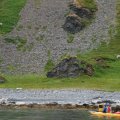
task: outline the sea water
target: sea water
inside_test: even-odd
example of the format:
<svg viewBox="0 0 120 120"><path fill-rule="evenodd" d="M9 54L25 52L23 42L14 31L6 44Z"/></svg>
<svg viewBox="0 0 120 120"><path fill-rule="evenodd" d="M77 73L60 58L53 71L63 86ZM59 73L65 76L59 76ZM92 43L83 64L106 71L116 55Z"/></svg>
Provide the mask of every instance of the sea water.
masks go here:
<svg viewBox="0 0 120 120"><path fill-rule="evenodd" d="M13 109L9 110L11 109L5 109L3 110L4 109L0 110L0 120L120 120L120 118L116 118L104 117L99 118L99 117L93 116L88 112L90 111L82 110L48 110L32 109L23 110L19 109L20 110Z"/></svg>

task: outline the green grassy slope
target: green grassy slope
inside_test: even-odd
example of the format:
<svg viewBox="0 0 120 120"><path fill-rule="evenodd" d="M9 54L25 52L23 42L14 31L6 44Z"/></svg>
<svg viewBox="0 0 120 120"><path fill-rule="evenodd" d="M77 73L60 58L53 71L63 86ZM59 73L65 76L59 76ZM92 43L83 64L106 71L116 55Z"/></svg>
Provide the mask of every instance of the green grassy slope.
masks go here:
<svg viewBox="0 0 120 120"><path fill-rule="evenodd" d="M6 77L8 81L6 83L2 84L0 84L0 88L19 88L17 87L25 88L29 88L46 89L53 89L68 88L72 88L89 89L103 90L110 91L120 91L120 79L119 81L120 75L119 75L116 77L112 76L114 74L109 75L111 76L106 75L103 74L102 78L101 76L92 77L84 76L77 78L67 78L59 79L55 78L53 79L44 77L44 76L42 77L38 75L27 75L19 76L21 75L15 76L6 76Z"/></svg>
<svg viewBox="0 0 120 120"><path fill-rule="evenodd" d="M21 9L22 9L26 2L26 0L0 0L0 23L4 24L2 25L0 25L0 34L4 34L10 32L14 27L17 23L19 19L20 16L19 15Z"/></svg>

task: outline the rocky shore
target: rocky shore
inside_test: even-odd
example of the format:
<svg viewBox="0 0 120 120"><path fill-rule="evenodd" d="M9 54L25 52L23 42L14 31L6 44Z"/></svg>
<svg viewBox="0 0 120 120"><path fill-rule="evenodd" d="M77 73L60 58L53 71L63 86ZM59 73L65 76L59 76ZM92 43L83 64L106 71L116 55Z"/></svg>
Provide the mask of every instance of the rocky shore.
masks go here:
<svg viewBox="0 0 120 120"><path fill-rule="evenodd" d="M4 107L15 108L48 108L52 109L50 108L70 109L74 109L85 108L89 109L93 108L93 109L97 108L98 104L102 103L106 103L106 102L110 103L112 107L117 108L115 107L120 108L120 92L109 92L93 90L89 90L71 89L51 90L41 90L27 89L18 88L14 89L0 89L0 108Z"/></svg>

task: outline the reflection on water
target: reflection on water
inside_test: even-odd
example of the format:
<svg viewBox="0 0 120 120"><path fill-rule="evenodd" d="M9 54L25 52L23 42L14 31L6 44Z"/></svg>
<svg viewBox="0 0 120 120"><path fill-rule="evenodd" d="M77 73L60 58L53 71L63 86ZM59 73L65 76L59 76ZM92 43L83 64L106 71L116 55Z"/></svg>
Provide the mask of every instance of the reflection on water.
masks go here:
<svg viewBox="0 0 120 120"><path fill-rule="evenodd" d="M114 118L99 118L94 116L94 117L90 115L88 111L78 110L36 110L30 109L32 110L28 109L30 110L0 110L0 120L120 120L120 119Z"/></svg>

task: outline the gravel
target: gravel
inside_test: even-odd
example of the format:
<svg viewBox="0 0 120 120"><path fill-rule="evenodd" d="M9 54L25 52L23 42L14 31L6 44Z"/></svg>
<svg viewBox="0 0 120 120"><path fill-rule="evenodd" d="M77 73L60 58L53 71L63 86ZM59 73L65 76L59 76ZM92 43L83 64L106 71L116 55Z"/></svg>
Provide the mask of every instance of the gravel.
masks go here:
<svg viewBox="0 0 120 120"><path fill-rule="evenodd" d="M70 89L52 90L44 90L24 89L0 89L0 101L4 99L7 99L9 101L22 102L27 104L30 103L45 104L50 103L67 104L77 104L81 105L86 104L91 104L91 103L99 100L101 101L108 100L113 101L120 104L120 92L108 92L92 90L86 90L74 89Z"/></svg>

